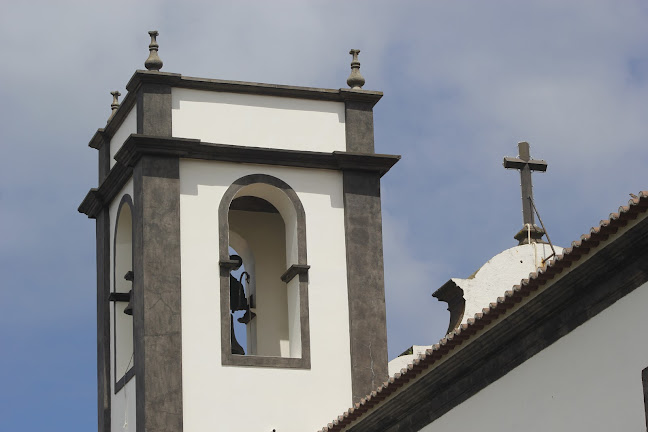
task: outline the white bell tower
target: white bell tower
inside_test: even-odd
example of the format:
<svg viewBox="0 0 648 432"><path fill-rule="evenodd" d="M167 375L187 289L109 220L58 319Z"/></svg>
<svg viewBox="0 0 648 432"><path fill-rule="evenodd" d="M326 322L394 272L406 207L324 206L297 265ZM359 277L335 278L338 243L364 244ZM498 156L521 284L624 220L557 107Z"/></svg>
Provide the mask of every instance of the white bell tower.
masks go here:
<svg viewBox="0 0 648 432"><path fill-rule="evenodd" d="M126 86L128 92L120 105L114 91L113 112L105 128L99 129L89 144L99 150L99 187L90 191L78 210L97 221L98 390L100 431L168 431L229 430L295 432L317 429L388 379L383 269L380 179L400 157L374 153L372 109L383 93L364 90L355 49L348 89L321 89L196 78L161 71L156 32L152 32L147 70L137 70Z"/></svg>

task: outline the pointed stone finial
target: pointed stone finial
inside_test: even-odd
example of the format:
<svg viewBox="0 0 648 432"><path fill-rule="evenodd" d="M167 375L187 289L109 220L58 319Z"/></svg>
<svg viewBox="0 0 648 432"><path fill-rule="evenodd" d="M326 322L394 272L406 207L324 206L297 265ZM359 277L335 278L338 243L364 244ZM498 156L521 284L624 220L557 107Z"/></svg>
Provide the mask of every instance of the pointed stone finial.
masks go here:
<svg viewBox="0 0 648 432"><path fill-rule="evenodd" d="M120 105L118 99L121 94L119 91L113 91L109 93L113 96L113 100L111 106L111 114L108 120L112 119Z"/></svg>
<svg viewBox="0 0 648 432"><path fill-rule="evenodd" d="M351 73L347 80L347 83L351 89L361 89L365 83L365 79L360 73L360 63L358 60L358 55L361 51L357 49L351 49L349 54L353 55L351 65Z"/></svg>
<svg viewBox="0 0 648 432"><path fill-rule="evenodd" d="M147 70L154 71L158 71L163 67L163 63L158 54L159 46L155 38L159 35L158 31L150 31L148 32L151 37L151 43L149 44L149 48L150 52L149 56L145 62L145 66Z"/></svg>

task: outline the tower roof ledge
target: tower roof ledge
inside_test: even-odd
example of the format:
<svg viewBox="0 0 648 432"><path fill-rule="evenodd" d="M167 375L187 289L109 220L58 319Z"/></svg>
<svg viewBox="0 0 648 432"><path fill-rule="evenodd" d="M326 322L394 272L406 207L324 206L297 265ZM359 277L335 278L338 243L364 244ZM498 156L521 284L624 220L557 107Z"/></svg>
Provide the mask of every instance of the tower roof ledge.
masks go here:
<svg viewBox="0 0 648 432"><path fill-rule="evenodd" d="M342 102L349 100L354 100L371 103L372 107L382 98L383 93L379 91L344 89L332 89L261 83L182 76L181 74L156 71L136 70L126 86L127 92L132 93L143 83L165 84L174 87L186 88L199 90L251 94L281 97Z"/></svg>

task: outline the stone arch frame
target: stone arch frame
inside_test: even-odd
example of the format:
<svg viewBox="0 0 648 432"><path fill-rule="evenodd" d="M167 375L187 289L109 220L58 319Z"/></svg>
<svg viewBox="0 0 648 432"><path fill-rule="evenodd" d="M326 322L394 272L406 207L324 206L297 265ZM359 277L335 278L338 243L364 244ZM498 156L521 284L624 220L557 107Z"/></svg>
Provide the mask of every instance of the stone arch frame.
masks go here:
<svg viewBox="0 0 648 432"><path fill-rule="evenodd" d="M240 178L234 181L223 195L218 209L219 229L220 300L221 328L221 360L223 365L290 368L310 369L310 340L308 302L308 273L306 235L306 220L304 208L296 192L285 182L276 177L264 174L251 174ZM245 355L231 355L230 341L231 327L229 311L229 272L235 265L229 258L229 224L228 215L232 201L243 188L258 183L267 185L278 189L283 192L290 202L294 211L296 238L296 263L291 264L281 277L283 282L288 283L295 277L299 277L299 304L301 348L301 357L297 358ZM287 223L285 217L282 213L283 223Z"/></svg>
<svg viewBox="0 0 648 432"><path fill-rule="evenodd" d="M135 210L132 198L129 194L125 194L121 199L116 214L115 226L113 235L112 258L113 262L112 271L112 280L111 293L116 293L117 275L116 276L117 264L117 238L119 231L119 224L124 206L128 206L131 216L131 270L134 271L134 265L135 255L134 251L135 235ZM116 308L113 308L113 324L112 322L113 336L112 340L113 346L113 355L114 391L116 395L135 375L134 360L130 367L123 376L118 376L117 371L117 333L116 329L117 319L117 313ZM133 344L133 356L134 358L134 346ZM133 335L133 342L134 344L134 333Z"/></svg>

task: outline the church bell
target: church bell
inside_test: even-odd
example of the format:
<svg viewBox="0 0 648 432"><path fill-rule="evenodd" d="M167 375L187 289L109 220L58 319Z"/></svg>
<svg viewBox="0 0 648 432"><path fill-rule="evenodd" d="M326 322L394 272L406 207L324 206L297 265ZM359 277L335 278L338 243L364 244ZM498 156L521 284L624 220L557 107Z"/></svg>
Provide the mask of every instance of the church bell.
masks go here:
<svg viewBox="0 0 648 432"><path fill-rule="evenodd" d="M133 290L131 289L128 294L129 299L126 308L124 309L124 313L131 316L133 315ZM134 275L132 271L128 271L124 277L124 279L131 282L133 281L133 277Z"/></svg>

